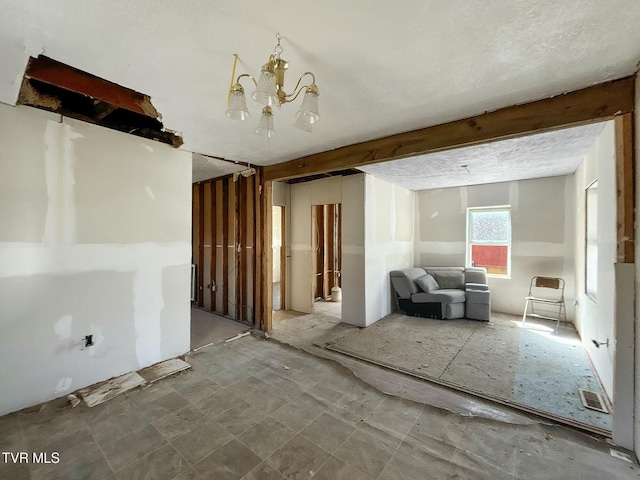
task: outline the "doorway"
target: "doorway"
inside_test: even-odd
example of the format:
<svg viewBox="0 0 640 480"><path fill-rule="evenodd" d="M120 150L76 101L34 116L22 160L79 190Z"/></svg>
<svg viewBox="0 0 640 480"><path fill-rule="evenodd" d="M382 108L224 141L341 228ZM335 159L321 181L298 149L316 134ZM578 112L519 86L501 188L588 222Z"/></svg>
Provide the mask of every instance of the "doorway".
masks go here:
<svg viewBox="0 0 640 480"><path fill-rule="evenodd" d="M272 284L272 311L286 310L286 248L285 241L286 243L285 206L272 206L272 239L273 261Z"/></svg>
<svg viewBox="0 0 640 480"><path fill-rule="evenodd" d="M312 244L314 313L319 313L340 319L341 315L342 296L341 285L342 231L342 224L341 220L342 214L341 204L312 205Z"/></svg>

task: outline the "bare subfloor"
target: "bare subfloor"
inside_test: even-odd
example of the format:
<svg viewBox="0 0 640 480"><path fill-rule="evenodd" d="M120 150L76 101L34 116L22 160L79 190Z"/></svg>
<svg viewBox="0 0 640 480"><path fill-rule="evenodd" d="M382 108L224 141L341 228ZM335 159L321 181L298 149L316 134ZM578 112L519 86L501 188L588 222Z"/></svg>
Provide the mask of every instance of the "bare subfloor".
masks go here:
<svg viewBox="0 0 640 480"><path fill-rule="evenodd" d="M493 313L491 323L463 320L443 321L393 314L365 329L350 326L338 323L327 315L305 315L294 312L283 312L274 318L275 337L293 345L313 344L386 365L427 378L462 387L490 398L501 399L565 418L606 431L611 429L611 415L584 408L577 389L582 388L602 393L577 334L571 325L561 327L556 334L553 322L529 320L523 328L519 317L507 314Z"/></svg>
<svg viewBox="0 0 640 480"><path fill-rule="evenodd" d="M544 424L512 412L487 405L483 414L482 402L447 392L454 412L432 406L429 397L418 402L383 393L368 382L418 394L417 380L369 365L364 369L353 367L369 380L363 381L337 363L276 342L251 336L206 348L186 358L193 369L147 387L133 391L91 409L83 405L72 409L57 401L0 418L0 446L3 452L58 452L59 464L0 464L0 479L149 479L200 480L209 479L280 480L285 478L333 480L516 479L630 479L640 477L639 466L612 457L608 443L566 428Z"/></svg>

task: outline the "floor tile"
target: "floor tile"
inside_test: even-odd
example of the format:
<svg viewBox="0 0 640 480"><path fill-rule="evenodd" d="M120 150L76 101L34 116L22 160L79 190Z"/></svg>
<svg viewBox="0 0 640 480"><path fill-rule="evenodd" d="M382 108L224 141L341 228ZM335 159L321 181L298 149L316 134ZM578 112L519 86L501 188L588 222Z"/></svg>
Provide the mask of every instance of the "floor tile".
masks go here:
<svg viewBox="0 0 640 480"><path fill-rule="evenodd" d="M3 459L0 459L0 480L30 480L38 477L32 477L29 468L29 464L11 463L4 463Z"/></svg>
<svg viewBox="0 0 640 480"><path fill-rule="evenodd" d="M252 470L246 475L241 480L284 480L284 477L277 471L267 463L263 462Z"/></svg>
<svg viewBox="0 0 640 480"><path fill-rule="evenodd" d="M192 467L189 467L173 479L174 480L206 480L208 479L204 477L197 473Z"/></svg>
<svg viewBox="0 0 640 480"><path fill-rule="evenodd" d="M219 415L232 408L244 402L241 398L235 395L232 391L229 391L225 390L205 398L195 403L196 406L204 413L212 417Z"/></svg>
<svg viewBox="0 0 640 480"><path fill-rule="evenodd" d="M284 405L294 398L295 398L284 391L280 390L273 386L270 385L260 391L259 395L251 396L244 399L251 404L267 413L271 413Z"/></svg>
<svg viewBox="0 0 640 480"><path fill-rule="evenodd" d="M375 480L375 477L371 477L355 467L354 467L343 462L335 457L331 457L320 469L313 477L314 480Z"/></svg>
<svg viewBox="0 0 640 480"><path fill-rule="evenodd" d="M326 406L314 398L306 394L303 394L298 397L277 410L273 412L271 416L293 430L298 432L315 420L322 413L326 410Z"/></svg>
<svg viewBox="0 0 640 480"><path fill-rule="evenodd" d="M145 386L127 393L125 396L130 402L137 406L140 406L146 404L175 391L174 390L169 383L162 381L149 385Z"/></svg>
<svg viewBox="0 0 640 480"><path fill-rule="evenodd" d="M197 463L194 467L196 471L207 478L218 480L236 480L241 478L249 472L256 466L261 463L261 459L256 455L247 447L238 441L234 439Z"/></svg>
<svg viewBox="0 0 640 480"><path fill-rule="evenodd" d="M431 407L426 406L422 412L400 446L400 450L410 455L420 457L423 461L428 462L438 459L450 461L459 443L466 426L467 419L462 416Z"/></svg>
<svg viewBox="0 0 640 480"><path fill-rule="evenodd" d="M209 420L200 426L172 440L172 444L176 449L189 463L194 464L201 460L223 445L227 443L234 438L230 430L214 420Z"/></svg>
<svg viewBox="0 0 640 480"><path fill-rule="evenodd" d="M90 430L96 441L101 445L105 444L122 437L149 424L149 420L144 416L140 410L131 403L127 402L114 415L108 416L98 423L90 425Z"/></svg>
<svg viewBox="0 0 640 480"><path fill-rule="evenodd" d="M411 401L393 397L387 397L367 418L366 423L384 431L401 439L407 434L422 411L423 405Z"/></svg>
<svg viewBox="0 0 640 480"><path fill-rule="evenodd" d="M88 429L87 425L79 415L73 415L69 412L65 412L60 415L40 422L38 418L32 417L32 423L26 424L23 429L24 439L28 448L32 451L38 451L44 448L48 444L52 443L73 434L79 433Z"/></svg>
<svg viewBox="0 0 640 480"><path fill-rule="evenodd" d="M177 389L177 392L188 401L194 404L207 398L219 392L223 388L208 378L203 378L193 383L189 384Z"/></svg>
<svg viewBox="0 0 640 480"><path fill-rule="evenodd" d="M96 450L71 462L64 462L63 460L51 471L45 474L45 476L40 478L48 480L103 480L110 477L112 472L105 458L99 450ZM40 480L37 476L33 475L33 480Z"/></svg>
<svg viewBox="0 0 640 480"><path fill-rule="evenodd" d="M281 377L280 381L274 382L273 385L274 387L287 393L290 397L292 399L296 398L306 391L305 387L287 378Z"/></svg>
<svg viewBox="0 0 640 480"><path fill-rule="evenodd" d="M317 384L305 392L306 393L327 405L330 405L339 400L343 395L343 394L331 388L324 384Z"/></svg>
<svg viewBox="0 0 640 480"><path fill-rule="evenodd" d="M213 418L217 422L222 426L226 428L233 434L237 436L261 421L267 416L267 413L243 401L241 401L234 407Z"/></svg>
<svg viewBox="0 0 640 480"><path fill-rule="evenodd" d="M378 476L382 471L387 462L395 451L395 447L363 431L359 430L347 439L347 441L333 454L339 459L348 464L356 467L374 478Z"/></svg>
<svg viewBox="0 0 640 480"><path fill-rule="evenodd" d="M120 480L172 480L185 469L189 468L187 463L171 445L166 445L117 472L117 475Z"/></svg>
<svg viewBox="0 0 640 480"><path fill-rule="evenodd" d="M300 432L300 434L325 450L330 453L335 452L342 444L355 430L354 426L344 422L326 412L321 414L318 418Z"/></svg>
<svg viewBox="0 0 640 480"><path fill-rule="evenodd" d="M173 413L167 415L152 423L164 437L171 440L180 436L196 428L202 424L203 420L203 413L195 407L189 405Z"/></svg>
<svg viewBox="0 0 640 480"><path fill-rule="evenodd" d="M259 396L259 392L268 386L266 383L253 376L250 376L240 381L228 387L227 386L227 391L232 392L239 397L244 399L247 398Z"/></svg>
<svg viewBox="0 0 640 480"><path fill-rule="evenodd" d="M386 465L377 480L440 480L446 478L447 472L449 468L449 462L439 460L435 460L427 464L419 459L401 451L397 451L392 457Z"/></svg>
<svg viewBox="0 0 640 480"><path fill-rule="evenodd" d="M71 462L90 453L99 448L93 437L87 429L47 444L46 448L37 450L37 454L44 453L47 458L52 458L52 453L57 453L61 462ZM54 469L57 464L47 463L34 463L33 460L30 466L31 472L35 475L43 474Z"/></svg>
<svg viewBox="0 0 640 480"><path fill-rule="evenodd" d="M497 480L503 478L511 478L515 470L516 454L519 442L516 432L517 426L474 419L470 419L466 424L462 437L452 458L452 462L466 469L478 474L482 473L493 477Z"/></svg>
<svg viewBox="0 0 640 480"><path fill-rule="evenodd" d="M310 479L331 455L298 434L297 435L288 442L269 457L268 462L287 479L297 480Z"/></svg>
<svg viewBox="0 0 640 480"><path fill-rule="evenodd" d="M151 421L159 420L166 415L173 413L188 405L190 403L182 396L174 391L159 398L139 407L140 411Z"/></svg>
<svg viewBox="0 0 640 480"><path fill-rule="evenodd" d="M269 416L262 421L246 431L237 438L247 446L262 459L266 459L270 455L293 437L295 432Z"/></svg>
<svg viewBox="0 0 640 480"><path fill-rule="evenodd" d="M136 431L103 446L102 450L114 470L119 470L143 457L151 451L155 450L167 443L160 433L151 425L149 425L137 431Z"/></svg>

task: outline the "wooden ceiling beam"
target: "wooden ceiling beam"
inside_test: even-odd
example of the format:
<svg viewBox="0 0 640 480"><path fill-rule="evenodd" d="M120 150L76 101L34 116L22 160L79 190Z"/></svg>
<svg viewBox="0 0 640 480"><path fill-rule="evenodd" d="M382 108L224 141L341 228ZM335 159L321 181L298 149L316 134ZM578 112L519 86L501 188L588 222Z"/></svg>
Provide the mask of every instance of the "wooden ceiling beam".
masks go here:
<svg viewBox="0 0 640 480"><path fill-rule="evenodd" d="M94 98L118 107L152 118L158 118L158 113L151 103L149 96L140 93L69 66L42 55L36 58L30 58L25 74L26 77Z"/></svg>
<svg viewBox="0 0 640 480"><path fill-rule="evenodd" d="M350 168L354 168L376 163L516 137L539 133L611 119L617 115L634 112L634 75L546 99L509 107L467 118L379 139L351 145L279 164L264 167L264 181L284 180Z"/></svg>

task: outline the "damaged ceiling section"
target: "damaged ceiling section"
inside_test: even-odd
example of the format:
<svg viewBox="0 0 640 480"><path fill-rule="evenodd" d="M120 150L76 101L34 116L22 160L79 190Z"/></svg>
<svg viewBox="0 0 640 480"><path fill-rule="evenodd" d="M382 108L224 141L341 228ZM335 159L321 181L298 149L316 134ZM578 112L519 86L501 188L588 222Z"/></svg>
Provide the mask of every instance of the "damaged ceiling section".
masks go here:
<svg viewBox="0 0 640 480"><path fill-rule="evenodd" d="M30 57L23 79L17 104L30 106L54 112L62 115L171 145L177 149L184 143L181 136L164 128L160 115L152 104L149 96L95 76L41 55L36 58Z"/></svg>

